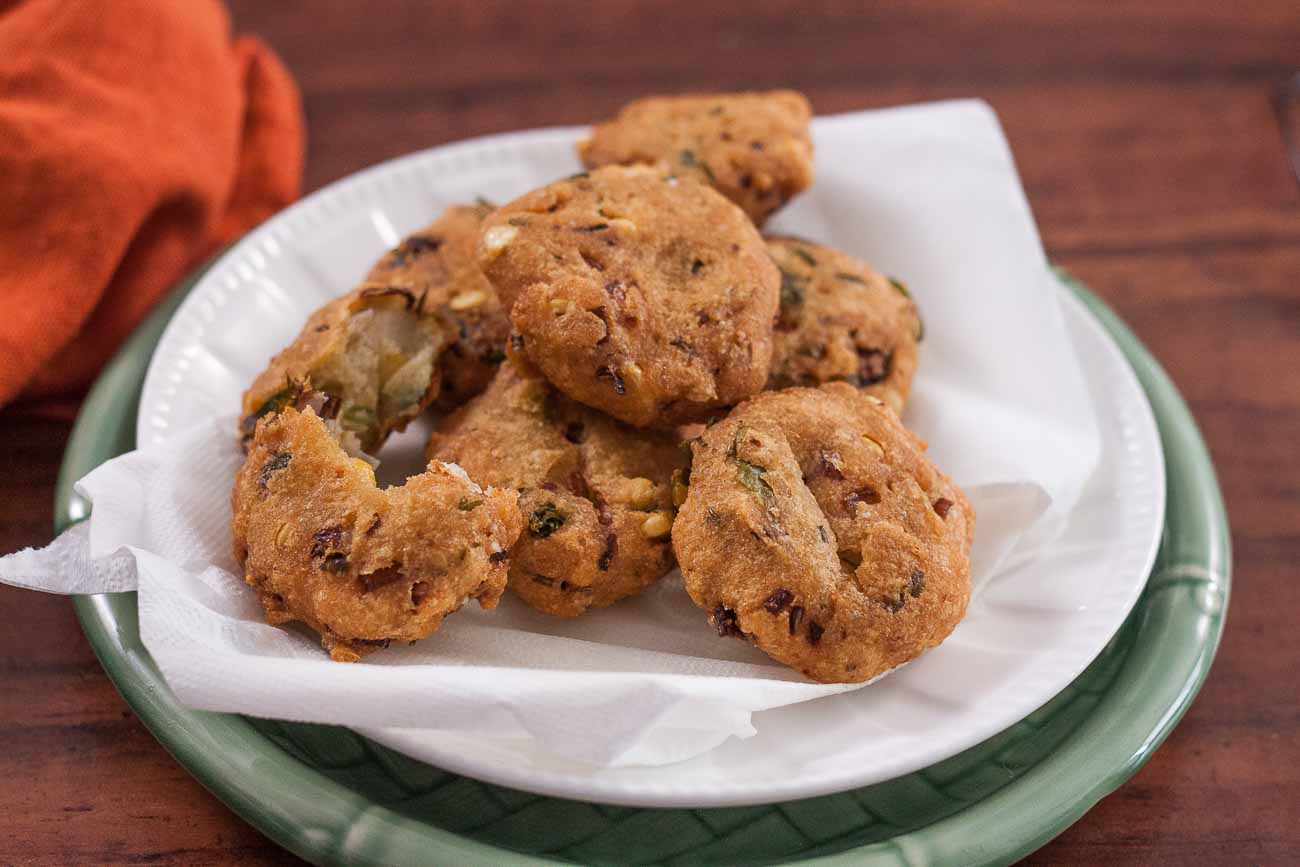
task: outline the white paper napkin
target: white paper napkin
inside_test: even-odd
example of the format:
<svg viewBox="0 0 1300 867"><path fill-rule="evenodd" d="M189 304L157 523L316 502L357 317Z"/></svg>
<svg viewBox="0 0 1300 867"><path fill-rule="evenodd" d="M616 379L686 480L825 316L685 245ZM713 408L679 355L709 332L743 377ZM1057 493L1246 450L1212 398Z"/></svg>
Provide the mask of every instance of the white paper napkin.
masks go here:
<svg viewBox="0 0 1300 867"><path fill-rule="evenodd" d="M164 444L130 453L99 467L77 485L93 503L92 517L45 548L0 558L0 581L50 592L89 593L138 589L141 636L181 703L194 708L370 728L394 727L467 732L484 737L533 738L553 753L596 765L665 764L705 752L729 738L751 736L753 712L857 688L812 684L739 641L716 637L673 575L639 597L571 621L547 618L507 596L493 613L468 605L435 635L413 647L391 648L352 665L330 663L308 631L267 626L230 553L229 490L242 455L233 441L234 415L205 418ZM929 441L934 460L966 488L978 510L974 570L977 586L993 578L1013 548L1047 544L1077 499L1099 456L1096 420L1062 317L1055 288L1004 138L993 114L983 103L964 101L832 117L815 122L818 184L774 220L771 229L820 240L856 254L909 282L926 322L920 369L905 420ZM539 168L516 192L554 179Z"/></svg>

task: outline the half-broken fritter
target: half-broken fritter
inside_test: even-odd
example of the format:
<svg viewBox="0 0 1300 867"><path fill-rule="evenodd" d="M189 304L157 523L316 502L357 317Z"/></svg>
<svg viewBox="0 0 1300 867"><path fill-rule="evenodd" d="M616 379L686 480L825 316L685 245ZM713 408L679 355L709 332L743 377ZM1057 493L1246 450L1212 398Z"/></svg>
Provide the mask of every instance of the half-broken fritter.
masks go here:
<svg viewBox="0 0 1300 867"><path fill-rule="evenodd" d="M494 608L506 584L507 552L523 527L514 490L481 489L456 468L437 462L399 487L378 488L368 462L348 456L331 431L332 425L310 408L287 408L258 424L232 495L234 552L273 625L298 620L317 631L333 660L351 661L392 641L413 641L432 634L446 616L474 597L485 608Z"/></svg>
<svg viewBox="0 0 1300 867"><path fill-rule="evenodd" d="M420 298L405 288L366 284L322 307L311 316L296 340L276 356L243 395L241 433L246 440L253 435L258 420L293 405L305 393L318 392L330 397L325 414L337 418L342 428L355 437L361 450L375 452L392 430L399 430L431 403L439 388L438 358L446 342L437 320L424 311Z"/></svg>
<svg viewBox="0 0 1300 867"><path fill-rule="evenodd" d="M438 220L405 238L399 246L390 251L370 270L368 283L405 288L423 300L422 310L436 317L444 332L445 348L440 356L441 387L435 406L448 411L485 389L504 357L503 348L511 328L495 290L477 265L478 237L483 220L495 207L482 201L474 206L450 206Z"/></svg>

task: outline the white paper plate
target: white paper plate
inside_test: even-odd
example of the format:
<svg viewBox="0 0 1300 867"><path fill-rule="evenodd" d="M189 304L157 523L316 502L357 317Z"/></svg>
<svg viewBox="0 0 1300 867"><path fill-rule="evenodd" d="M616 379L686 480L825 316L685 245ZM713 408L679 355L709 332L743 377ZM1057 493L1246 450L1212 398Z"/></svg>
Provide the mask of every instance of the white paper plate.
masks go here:
<svg viewBox="0 0 1300 867"><path fill-rule="evenodd" d="M870 688L756 714L757 736L729 742L695 759L660 767L593 768L540 752L531 740L493 740L425 731L364 731L367 736L419 759L479 779L555 796L641 806L718 806L770 802L813 796L887 780L942 760L1014 724L1065 687L1101 651L1136 601L1153 561L1162 526L1165 493L1163 456L1150 407L1131 369L1098 324L1062 288L1066 319L1098 411L1103 442L1101 464L1055 545L1005 574L976 599L966 620L943 646ZM320 191L273 218L241 242L198 284L169 324L149 367L138 414L138 444L156 443L200 419L230 413L258 364L294 335L308 312L353 285L382 251L449 205L481 195L504 201L527 189L534 160L553 164L558 149L570 150L576 130L548 130L481 139L438 148L376 166ZM407 460L384 453L387 466L409 466L422 447L422 430L414 426L395 446Z"/></svg>

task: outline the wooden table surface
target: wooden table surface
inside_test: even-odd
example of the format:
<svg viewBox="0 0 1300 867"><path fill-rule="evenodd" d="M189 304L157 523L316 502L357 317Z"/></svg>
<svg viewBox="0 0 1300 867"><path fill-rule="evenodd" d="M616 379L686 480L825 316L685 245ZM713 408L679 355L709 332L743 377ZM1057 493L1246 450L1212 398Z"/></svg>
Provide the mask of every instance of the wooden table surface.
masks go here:
<svg viewBox="0 0 1300 867"><path fill-rule="evenodd" d="M1289 170L1272 103L1275 90L1300 67L1300 10L1294 1L1198 4L1157 0L1131 4L1007 3L834 5L770 2L734 17L741 4L689 0L655 6L608 1L589 9L519 2L322 2L303 4L232 2L237 29L259 34L279 51L302 84L310 135L305 187L309 191L378 160L467 136L543 125L586 123L649 91L791 87L804 90L822 113L951 97L982 96L1000 113L1051 258L1073 270L1118 310L1171 373L1201 425L1218 467L1234 531L1235 577L1226 637L1206 686L1177 730L1138 775L1029 861L1041 864L1276 864L1300 862L1300 484L1300 192ZM203 790L145 731L100 669L65 599L0 587L1 633L0 863L289 863L291 859ZM10 412L0 414L0 552L49 541L51 535L52 487L70 426Z"/></svg>

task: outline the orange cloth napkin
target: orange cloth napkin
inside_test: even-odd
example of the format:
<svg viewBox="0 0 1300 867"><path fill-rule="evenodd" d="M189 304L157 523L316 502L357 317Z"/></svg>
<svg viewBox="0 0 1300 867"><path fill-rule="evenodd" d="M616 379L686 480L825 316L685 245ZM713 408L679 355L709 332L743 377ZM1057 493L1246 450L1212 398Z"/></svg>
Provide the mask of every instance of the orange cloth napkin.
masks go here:
<svg viewBox="0 0 1300 867"><path fill-rule="evenodd" d="M193 265L294 199L300 188L305 133L299 93L286 68L264 44L247 36L232 40L228 15L218 0L25 0L0 11L0 407L20 399L47 410L76 397L155 302Z"/></svg>

